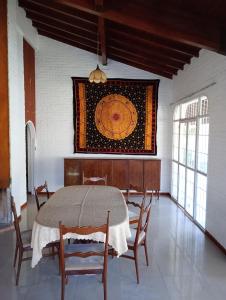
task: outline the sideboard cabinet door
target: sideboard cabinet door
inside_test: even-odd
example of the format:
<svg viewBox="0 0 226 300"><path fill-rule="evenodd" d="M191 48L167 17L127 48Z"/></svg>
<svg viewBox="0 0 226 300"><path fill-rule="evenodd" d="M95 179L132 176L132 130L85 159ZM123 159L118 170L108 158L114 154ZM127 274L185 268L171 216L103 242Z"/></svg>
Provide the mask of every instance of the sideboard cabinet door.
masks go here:
<svg viewBox="0 0 226 300"><path fill-rule="evenodd" d="M161 165L161 161L159 160L144 160L144 185L147 189L160 192L159 191L160 189L160 181Z"/></svg>
<svg viewBox="0 0 226 300"><path fill-rule="evenodd" d="M81 162L80 160L70 159L64 159L64 186L77 185L81 184Z"/></svg>
<svg viewBox="0 0 226 300"><path fill-rule="evenodd" d="M129 184L142 188L143 186L143 160L135 159L133 160L129 160Z"/></svg>
<svg viewBox="0 0 226 300"><path fill-rule="evenodd" d="M120 159L120 160L113 159L112 162L112 185L119 188L120 189L124 190L128 188L129 184L128 165L128 160L124 160Z"/></svg>

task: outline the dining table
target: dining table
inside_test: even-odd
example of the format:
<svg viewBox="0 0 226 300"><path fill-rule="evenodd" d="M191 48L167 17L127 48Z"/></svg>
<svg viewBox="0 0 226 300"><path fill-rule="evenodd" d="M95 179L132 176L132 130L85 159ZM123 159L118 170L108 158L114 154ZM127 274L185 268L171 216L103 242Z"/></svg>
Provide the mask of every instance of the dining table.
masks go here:
<svg viewBox="0 0 226 300"><path fill-rule="evenodd" d="M100 185L75 185L61 188L54 193L45 204L40 209L33 224L31 245L33 249L31 266L34 268L42 257L42 250L48 243L60 240L59 239L59 221L66 226L75 227L91 226L96 227L107 223L107 212L110 211L109 236L109 244L116 252L118 256L124 253L128 250L127 244L127 240L131 235L129 224L129 216L127 206L122 192L116 187ZM105 242L105 234L99 232L88 235L79 235L74 233L70 233L64 236L65 239L93 240L99 242Z"/></svg>

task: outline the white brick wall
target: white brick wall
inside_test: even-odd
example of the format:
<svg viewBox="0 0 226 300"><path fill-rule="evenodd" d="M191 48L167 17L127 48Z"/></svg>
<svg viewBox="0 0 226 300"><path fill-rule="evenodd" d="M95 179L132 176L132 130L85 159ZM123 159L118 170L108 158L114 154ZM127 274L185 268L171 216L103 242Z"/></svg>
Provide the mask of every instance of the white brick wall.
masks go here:
<svg viewBox="0 0 226 300"><path fill-rule="evenodd" d="M63 186L63 157L73 154L73 110L72 101L73 97L71 76L87 77L90 71L96 67L97 59L95 55L89 53L55 41L44 37L40 37L39 49L36 53L36 78L37 144L37 149L36 184L42 183L47 178L51 192ZM108 77L121 78L138 78L151 79L160 78L158 117L158 130L157 134L158 156L162 160L161 191L170 192L170 168L171 146L171 109L168 104L172 101L172 81L144 71L119 63L109 60L108 65L101 68L106 71Z"/></svg>
<svg viewBox="0 0 226 300"><path fill-rule="evenodd" d="M32 26L30 21L26 19L24 9L18 8L16 0L8 0L8 61L9 70L8 74L9 78L9 95L10 117L10 168L12 184L12 191L18 210L20 205L26 202L27 198L26 191L26 171L25 148L25 131L24 86L23 52L23 38L27 39L33 47L37 46L37 32Z"/></svg>
<svg viewBox="0 0 226 300"><path fill-rule="evenodd" d="M173 90L174 100L178 99L202 88L215 81L217 84L197 94L198 95L206 95L209 100L210 129L209 146L208 180L207 205L206 228L226 249L226 191L225 187L226 179L226 98L226 57L203 49L200 53L200 57L192 59L191 65L186 66L184 71L179 72L178 76L173 79Z"/></svg>

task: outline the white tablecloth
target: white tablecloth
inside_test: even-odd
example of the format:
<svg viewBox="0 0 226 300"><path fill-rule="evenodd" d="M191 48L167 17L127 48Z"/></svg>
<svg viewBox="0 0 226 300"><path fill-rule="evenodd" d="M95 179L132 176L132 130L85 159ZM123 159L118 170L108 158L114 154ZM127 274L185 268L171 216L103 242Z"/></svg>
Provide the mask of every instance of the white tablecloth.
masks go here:
<svg viewBox="0 0 226 300"><path fill-rule="evenodd" d="M101 215L103 220L102 224L106 223L106 211L110 210L109 244L115 249L119 256L128 250L127 244L127 240L131 235L129 224L128 210L122 193L117 188L105 186L73 186L63 188L56 192L40 210L33 225L31 245L33 249L32 262L32 267L36 266L42 256L42 250L48 243L59 240L59 231L58 227L50 226L45 226L49 224L59 223L63 218L65 226L67 224L65 217L72 219L71 210L74 209L73 216L77 216L78 221L80 226L95 226L100 225L101 219ZM69 234L64 236L64 238L89 239L102 242L106 241L104 233L94 233L94 234L83 236L85 235ZM53 220L48 222L47 217L53 211ZM70 226L72 221L76 223L73 225L78 227L77 220L69 220ZM63 215L63 209L68 207L70 209ZM62 218L58 216L58 212L62 214ZM99 211L95 215L95 209ZM87 219L91 220L89 225ZM86 217L91 214L90 218Z"/></svg>

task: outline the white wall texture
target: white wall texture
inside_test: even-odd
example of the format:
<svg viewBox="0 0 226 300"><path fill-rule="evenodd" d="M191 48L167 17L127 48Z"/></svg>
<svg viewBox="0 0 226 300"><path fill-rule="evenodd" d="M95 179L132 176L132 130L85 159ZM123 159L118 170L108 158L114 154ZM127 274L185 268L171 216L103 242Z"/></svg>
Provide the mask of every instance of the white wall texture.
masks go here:
<svg viewBox="0 0 226 300"><path fill-rule="evenodd" d="M216 81L216 84L195 95L207 95L209 102L210 130L209 141L208 181L207 194L207 205L206 228L222 245L226 248L226 192L225 186L226 176L226 115L226 57L206 50L201 50L199 58L193 58L191 64L186 66L184 70L179 72L178 76L175 77L173 81L173 95L174 101L192 93Z"/></svg>
<svg viewBox="0 0 226 300"><path fill-rule="evenodd" d="M23 58L23 38L27 39L30 44L34 47L37 47L37 40L38 36L36 31L32 26L30 21L25 16L24 9L18 8L16 0L8 0L8 43L9 89L10 122L10 166L11 176L12 196L13 194L18 210L21 204L27 202L26 189L26 171L25 148L25 126L24 81Z"/></svg>
<svg viewBox="0 0 226 300"><path fill-rule="evenodd" d="M39 43L39 49L36 53L36 91L37 149L36 184L41 184L47 179L51 192L63 186L64 179L63 162L63 157L73 154L73 105L72 76L87 77L91 70L96 67L97 60L96 56L88 52L66 45L45 37L40 36ZM100 68L105 70L108 78L136 78L153 79L160 78L158 116L158 129L157 134L158 158L162 158L161 191L170 192L170 169L171 147L171 113L169 103L172 102L172 81L144 71L110 60L109 59L108 65Z"/></svg>

